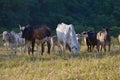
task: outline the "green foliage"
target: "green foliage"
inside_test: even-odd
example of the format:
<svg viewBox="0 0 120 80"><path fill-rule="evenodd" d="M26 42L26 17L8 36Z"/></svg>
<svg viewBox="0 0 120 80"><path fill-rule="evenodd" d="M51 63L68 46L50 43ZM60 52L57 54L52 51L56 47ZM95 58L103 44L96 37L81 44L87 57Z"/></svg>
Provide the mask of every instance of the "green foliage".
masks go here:
<svg viewBox="0 0 120 80"><path fill-rule="evenodd" d="M1 27L0 28L0 34L4 31L8 29Z"/></svg>
<svg viewBox="0 0 120 80"><path fill-rule="evenodd" d="M120 33L120 27L115 26L111 28L111 34L116 34L115 38L116 36L117 38Z"/></svg>
<svg viewBox="0 0 120 80"><path fill-rule="evenodd" d="M20 32L19 28L13 28L12 31L14 31L18 33Z"/></svg>
<svg viewBox="0 0 120 80"><path fill-rule="evenodd" d="M115 26L119 27L120 25L120 16L119 18L120 12L120 0L68 0L70 1L64 0L0 0L0 26L2 26L7 29L11 30L18 27L18 24L24 25L28 24L35 25L44 23L48 25L49 25L53 32L54 34L57 24L62 22L69 23L75 25L75 29L77 29L77 33L82 31L84 30L88 30L88 29L97 31L101 30L101 28L106 26L112 28ZM111 32L116 34L113 35L118 35L114 32L116 31ZM76 25L80 25L79 27Z"/></svg>

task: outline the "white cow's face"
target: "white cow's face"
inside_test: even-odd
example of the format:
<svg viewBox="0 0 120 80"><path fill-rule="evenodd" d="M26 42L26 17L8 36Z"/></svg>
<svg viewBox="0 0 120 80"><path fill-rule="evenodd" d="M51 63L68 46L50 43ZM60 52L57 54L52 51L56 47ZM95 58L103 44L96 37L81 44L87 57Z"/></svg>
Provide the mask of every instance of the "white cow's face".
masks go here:
<svg viewBox="0 0 120 80"><path fill-rule="evenodd" d="M3 34L3 41L7 41L9 38L9 33L6 31L4 31Z"/></svg>
<svg viewBox="0 0 120 80"><path fill-rule="evenodd" d="M86 38L87 36L88 38L88 36L87 32L84 32L83 31L82 36Z"/></svg>
<svg viewBox="0 0 120 80"><path fill-rule="evenodd" d="M78 54L80 50L80 46L73 46L71 49L73 53L74 54Z"/></svg>

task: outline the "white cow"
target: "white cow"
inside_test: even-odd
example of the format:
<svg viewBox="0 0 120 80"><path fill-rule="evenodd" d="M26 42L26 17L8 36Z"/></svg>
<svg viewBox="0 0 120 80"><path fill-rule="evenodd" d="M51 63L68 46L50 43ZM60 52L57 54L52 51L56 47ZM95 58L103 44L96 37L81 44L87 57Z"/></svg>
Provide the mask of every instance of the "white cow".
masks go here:
<svg viewBox="0 0 120 80"><path fill-rule="evenodd" d="M62 40L63 44L63 49L65 52L66 48L66 43L68 43L70 47L72 52L75 54L79 53L80 49L80 46L76 38L76 34L72 24L68 25L63 23L60 24L59 23L56 29L57 37L59 42L61 42Z"/></svg>
<svg viewBox="0 0 120 80"><path fill-rule="evenodd" d="M22 46L21 49L23 46L24 44L25 46L25 39L21 38L19 35L19 34L13 32L13 31L9 33L10 32L4 31L3 34L3 41L8 43L11 50L11 53L15 53L16 55L18 46Z"/></svg>

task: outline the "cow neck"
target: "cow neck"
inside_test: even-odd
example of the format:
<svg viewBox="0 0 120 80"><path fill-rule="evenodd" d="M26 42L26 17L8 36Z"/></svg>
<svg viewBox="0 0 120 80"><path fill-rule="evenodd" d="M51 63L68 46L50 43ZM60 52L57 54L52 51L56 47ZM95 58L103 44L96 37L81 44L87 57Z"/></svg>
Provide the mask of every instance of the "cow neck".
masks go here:
<svg viewBox="0 0 120 80"><path fill-rule="evenodd" d="M10 32L8 41L12 43L14 43L15 40L14 35L13 36Z"/></svg>
<svg viewBox="0 0 120 80"><path fill-rule="evenodd" d="M75 43L76 46L77 42L76 36L74 31L73 30L75 29L72 29L71 32L71 39L72 47Z"/></svg>

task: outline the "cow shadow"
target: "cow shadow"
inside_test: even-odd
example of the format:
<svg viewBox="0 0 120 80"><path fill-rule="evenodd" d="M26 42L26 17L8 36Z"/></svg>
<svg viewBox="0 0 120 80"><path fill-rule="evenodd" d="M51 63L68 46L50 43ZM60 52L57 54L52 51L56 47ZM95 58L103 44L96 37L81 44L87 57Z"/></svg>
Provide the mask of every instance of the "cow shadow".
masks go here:
<svg viewBox="0 0 120 80"><path fill-rule="evenodd" d="M55 52L57 53L53 53L53 51L50 55L46 53L45 53L42 55L40 55L40 52L35 52L35 54L33 55L29 55L26 53L20 53L16 55L13 55L8 52L10 51L1 51L0 57L0 61L10 61L11 60L12 61L24 59L22 60L30 62L33 61L31 62L39 61L43 61L58 60L60 59L65 60L74 59L74 58L82 60L81 59L93 58L97 59L101 59L108 56L115 56L120 55L120 53L119 49L115 49L117 50L112 50L109 52L103 52L105 53L101 52L100 53L96 52L87 52L87 51L80 53L76 55L72 54L71 52L67 52L62 54Z"/></svg>
<svg viewBox="0 0 120 80"><path fill-rule="evenodd" d="M66 60L74 58L82 59L85 58L83 59L87 58L86 59L88 58L101 59L108 56L108 57L111 56L111 57L114 56L120 55L120 51L118 47L112 47L111 51L101 52L97 52L97 50L90 52L86 51L88 50L83 51L76 55L73 54L69 52L63 54L61 58L64 58L62 59ZM58 56L60 56L59 54Z"/></svg>

